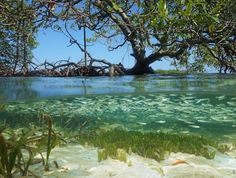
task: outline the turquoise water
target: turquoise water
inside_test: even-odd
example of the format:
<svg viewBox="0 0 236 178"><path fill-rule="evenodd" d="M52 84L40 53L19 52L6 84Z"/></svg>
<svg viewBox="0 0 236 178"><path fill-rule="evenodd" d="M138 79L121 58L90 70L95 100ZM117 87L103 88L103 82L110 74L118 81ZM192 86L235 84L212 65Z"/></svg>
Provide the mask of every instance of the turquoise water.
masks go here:
<svg viewBox="0 0 236 178"><path fill-rule="evenodd" d="M79 129L81 124L86 120L89 119L88 129L100 128L104 129L118 127L131 130L152 131L158 132L162 131L189 134L191 133L205 135L222 140L236 140L236 76L230 75L207 75L185 76L180 77L172 76L165 76L152 75L148 76L138 77L130 76L110 78L106 77L82 78L0 78L1 102L7 105L6 110L0 113L0 120L5 122L13 126L19 126L35 121L38 112L47 112L54 118L54 122L61 127L74 130Z"/></svg>

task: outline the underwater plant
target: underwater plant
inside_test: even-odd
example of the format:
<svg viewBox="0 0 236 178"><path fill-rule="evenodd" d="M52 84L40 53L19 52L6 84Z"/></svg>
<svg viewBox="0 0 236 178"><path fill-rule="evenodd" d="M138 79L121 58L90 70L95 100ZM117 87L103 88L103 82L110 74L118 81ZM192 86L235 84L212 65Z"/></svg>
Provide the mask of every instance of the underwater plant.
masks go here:
<svg viewBox="0 0 236 178"><path fill-rule="evenodd" d="M116 158L117 159L124 162L127 162L127 154L125 150L121 149L117 149L117 153Z"/></svg>
<svg viewBox="0 0 236 178"><path fill-rule="evenodd" d="M11 178L14 170L14 173L18 168L21 173L21 175L26 175L28 171L29 166L32 160L34 153L34 149L32 148L30 143L33 135L33 131L27 130L19 130L15 132L12 130L8 129L4 130L0 133L0 161L1 159L0 167L0 175L3 175L4 177Z"/></svg>
<svg viewBox="0 0 236 178"><path fill-rule="evenodd" d="M3 111L4 110L6 106L5 105L0 103L0 111Z"/></svg>
<svg viewBox="0 0 236 178"><path fill-rule="evenodd" d="M107 153L105 149L98 149L97 154L98 152L98 162L101 162L102 160L106 160L108 156Z"/></svg>
<svg viewBox="0 0 236 178"><path fill-rule="evenodd" d="M0 112L4 110L6 106L6 104L2 103L1 102L2 99L4 99L4 97L0 95Z"/></svg>
<svg viewBox="0 0 236 178"><path fill-rule="evenodd" d="M97 154L98 152L98 162L100 162L107 159L109 155L109 157L110 157L126 163L127 161L127 152L125 150L121 149L118 148L117 150L116 148L111 146L111 147L104 149L98 149ZM131 164L130 161L129 164Z"/></svg>
<svg viewBox="0 0 236 178"><path fill-rule="evenodd" d="M145 132L120 130L114 129L116 130L102 131L93 136L84 136L80 138L80 144L89 144L100 148L100 151L98 151L98 160L100 161L105 159L109 157L125 161L127 160L125 154L131 152L136 153L142 156L160 161L164 159L166 155L172 152L182 152L192 154L199 156L203 156L209 159L214 158L216 149L222 151L221 147L218 143L214 141L201 136L195 135L174 134L170 133L163 133Z"/></svg>
<svg viewBox="0 0 236 178"><path fill-rule="evenodd" d="M54 131L52 127L52 123L53 123L51 116L47 114L43 113L41 113L41 119L47 123L47 127L46 132L47 130L46 136L46 140L47 138L46 143L47 141L46 146L46 156L45 167L45 171L49 171L49 158L51 151L55 146L59 144L59 140L57 135Z"/></svg>
<svg viewBox="0 0 236 178"><path fill-rule="evenodd" d="M25 176L28 174L30 165L33 163L34 158L37 154L41 154L43 165L45 166L45 170L49 170L49 166L48 162L51 151L58 143L59 145L59 140L57 135L52 128L52 119L47 115L43 115L42 119L47 121L47 126L37 127L32 125L32 126L28 128L12 129L10 128L2 129L0 133L0 175L7 178L12 178L13 174L19 174ZM42 153L46 151L46 162Z"/></svg>

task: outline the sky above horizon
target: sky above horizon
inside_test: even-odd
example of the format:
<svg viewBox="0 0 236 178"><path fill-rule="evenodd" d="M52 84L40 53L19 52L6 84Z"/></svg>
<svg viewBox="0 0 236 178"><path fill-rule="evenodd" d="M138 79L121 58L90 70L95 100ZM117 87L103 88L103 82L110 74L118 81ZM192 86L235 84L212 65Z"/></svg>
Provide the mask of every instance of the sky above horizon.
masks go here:
<svg viewBox="0 0 236 178"><path fill-rule="evenodd" d="M69 39L63 34L59 32L56 32L50 29L40 29L36 37L39 44L33 51L34 59L35 62L40 63L44 62L46 60L49 62L55 62L59 60L66 60L70 59L72 61L76 62L81 60L84 55L79 49L76 45L69 46ZM127 45L112 52L108 52L106 42L100 40L93 44L94 45L89 45L87 50L94 58L99 59L104 59L112 63L121 63L127 68L131 68L134 64L134 58L129 55L133 52ZM161 61L157 61L151 65L154 69L176 69L170 65L170 61L166 60ZM78 39L79 43L83 44L83 37L82 32L77 32L76 39ZM88 31L87 36L91 35Z"/></svg>

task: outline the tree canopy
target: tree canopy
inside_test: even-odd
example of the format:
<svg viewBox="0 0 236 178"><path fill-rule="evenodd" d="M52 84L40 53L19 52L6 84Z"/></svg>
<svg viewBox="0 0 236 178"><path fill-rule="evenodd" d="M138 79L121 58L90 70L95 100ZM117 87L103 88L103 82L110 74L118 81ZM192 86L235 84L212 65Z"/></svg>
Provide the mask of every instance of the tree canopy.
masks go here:
<svg viewBox="0 0 236 178"><path fill-rule="evenodd" d="M136 59L136 64L130 72L136 74L140 74L144 72L148 72L148 66L155 61L167 58L172 58L174 64L190 67L189 66L192 57L193 59L193 67L197 67L196 70L199 70L199 65L205 64L229 68L235 66L235 31L236 33L235 24L235 1L226 0L214 1L195 0L197 1L185 0L170 1L160 0L153 0L147 1L135 0L123 1L106 0L102 1L89 1L88 8L83 11L77 8L75 13L79 14L80 11L87 15L87 21L90 29L96 32L96 36L114 40L116 38L120 43L114 47L110 46L110 49L116 49L128 42L133 50L132 56Z"/></svg>
<svg viewBox="0 0 236 178"><path fill-rule="evenodd" d="M70 1L66 0L50 1L35 0L32 4L36 10L36 17L40 25L62 29L56 22L63 21L68 33L68 28L73 28L79 30L84 27L90 29L94 34L94 41L99 38L107 40L109 50L115 50L127 44L131 47L133 56L136 64L126 73L133 74L140 74L152 72L149 66L152 62L170 59L173 65L180 67L184 67L191 71L203 71L205 65L216 67L221 72L236 72L236 2L232 0L137 0L76 0ZM71 43L77 42L71 35L67 35L71 38ZM84 50L80 45L80 50Z"/></svg>
<svg viewBox="0 0 236 178"><path fill-rule="evenodd" d="M32 49L36 46L36 42L35 35L36 30L34 27L34 19L36 18L34 15L34 10L32 6L29 2L22 0L6 0L0 2L0 11L1 9L0 18L0 68L2 67L7 68L10 72L14 74L18 70L24 73L28 71L28 64L30 60L31 62L32 56Z"/></svg>

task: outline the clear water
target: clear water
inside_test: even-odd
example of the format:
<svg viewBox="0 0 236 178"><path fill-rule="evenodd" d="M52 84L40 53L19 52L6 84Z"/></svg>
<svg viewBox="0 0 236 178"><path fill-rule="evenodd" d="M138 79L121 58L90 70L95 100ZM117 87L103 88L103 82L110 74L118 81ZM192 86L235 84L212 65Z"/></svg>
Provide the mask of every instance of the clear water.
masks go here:
<svg viewBox="0 0 236 178"><path fill-rule="evenodd" d="M108 128L119 127L132 130L153 131L157 132L162 131L190 134L190 133L205 135L222 140L236 140L236 75L207 75L185 76L180 77L172 76L165 76L151 75L140 77L129 76L112 78L106 77L82 78L0 78L0 91L2 96L0 101L7 104L5 111L0 113L0 120L8 123L13 126L17 126L34 121L37 113L41 111L49 113L54 118L54 122L62 127L77 130L86 119L91 120L88 129L97 128Z"/></svg>

